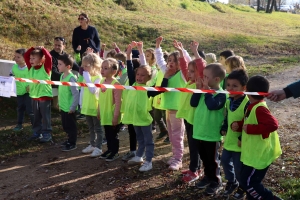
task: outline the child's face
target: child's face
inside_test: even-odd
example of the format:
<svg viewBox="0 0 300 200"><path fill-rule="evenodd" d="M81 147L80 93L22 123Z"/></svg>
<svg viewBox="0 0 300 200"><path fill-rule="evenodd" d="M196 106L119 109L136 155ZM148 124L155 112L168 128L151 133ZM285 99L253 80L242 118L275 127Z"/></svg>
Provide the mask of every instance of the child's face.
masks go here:
<svg viewBox="0 0 300 200"><path fill-rule="evenodd" d="M101 70L101 75L104 77L108 78L113 76L113 71L110 67L109 64L110 63L106 61L102 63Z"/></svg>
<svg viewBox="0 0 300 200"><path fill-rule="evenodd" d="M226 61L225 57L221 56L219 58L219 63L221 63L225 68L225 61Z"/></svg>
<svg viewBox="0 0 300 200"><path fill-rule="evenodd" d="M89 72L90 73L92 69L92 66L88 63L86 61L82 61L82 63L81 67L83 67L84 71Z"/></svg>
<svg viewBox="0 0 300 200"><path fill-rule="evenodd" d="M193 65L189 65L188 68L188 76L189 80L194 81L195 81L196 75L195 71L195 67Z"/></svg>
<svg viewBox="0 0 300 200"><path fill-rule="evenodd" d="M59 72L64 73L70 70L70 66L68 65L67 67L64 62L60 60L58 60L58 66L57 64L59 71Z"/></svg>
<svg viewBox="0 0 300 200"><path fill-rule="evenodd" d="M247 86L242 86L239 80L235 79L227 79L226 82L226 90L229 91L245 91L246 87ZM230 94L229 96L234 98L235 99L236 99L242 96L241 94Z"/></svg>
<svg viewBox="0 0 300 200"><path fill-rule="evenodd" d="M147 63L152 63L153 61L153 56L151 52L147 51L146 50L145 55Z"/></svg>
<svg viewBox="0 0 300 200"><path fill-rule="evenodd" d="M220 79L218 77L214 77L214 75L211 69L204 69L203 74L203 79L204 79L208 82L208 86L212 88L213 89L215 89L218 85L219 87Z"/></svg>
<svg viewBox="0 0 300 200"><path fill-rule="evenodd" d="M225 64L226 72L227 74L231 73L231 69L229 65L227 64Z"/></svg>
<svg viewBox="0 0 300 200"><path fill-rule="evenodd" d="M25 63L23 55L18 53L15 53L14 57L14 61L19 65L20 64L24 64Z"/></svg>
<svg viewBox="0 0 300 200"><path fill-rule="evenodd" d="M146 84L151 78L148 73L146 69L140 68L138 68L136 74L136 82L139 84Z"/></svg>
<svg viewBox="0 0 300 200"><path fill-rule="evenodd" d="M43 60L40 56L36 55L30 55L30 62L31 66L37 66L42 64L42 60Z"/></svg>
<svg viewBox="0 0 300 200"><path fill-rule="evenodd" d="M177 71L179 68L179 64L180 63L176 62L174 55L172 55L168 57L168 62L167 63L168 67L172 69L175 68L176 68Z"/></svg>

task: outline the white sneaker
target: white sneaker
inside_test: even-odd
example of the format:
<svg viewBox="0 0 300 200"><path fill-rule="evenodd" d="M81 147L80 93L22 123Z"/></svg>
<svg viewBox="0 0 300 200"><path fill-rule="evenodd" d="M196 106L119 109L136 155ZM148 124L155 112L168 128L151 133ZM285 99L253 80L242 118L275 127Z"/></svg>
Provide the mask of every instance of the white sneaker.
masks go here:
<svg viewBox="0 0 300 200"><path fill-rule="evenodd" d="M143 158L141 157L136 156L132 158L128 161L129 166L130 165L138 165L143 163Z"/></svg>
<svg viewBox="0 0 300 200"><path fill-rule="evenodd" d="M125 154L122 158L122 160L127 161L132 158L135 157L135 153L137 152L134 151L129 151L129 152Z"/></svg>
<svg viewBox="0 0 300 200"><path fill-rule="evenodd" d="M85 154L93 152L94 148L92 145L89 145L89 146L83 149L82 152L82 153L86 153Z"/></svg>
<svg viewBox="0 0 300 200"><path fill-rule="evenodd" d="M96 147L95 147L91 155L89 156L92 157L98 157L102 154L102 150Z"/></svg>
<svg viewBox="0 0 300 200"><path fill-rule="evenodd" d="M152 169L152 162L145 161L141 167L139 169L140 172L144 172L148 171Z"/></svg>

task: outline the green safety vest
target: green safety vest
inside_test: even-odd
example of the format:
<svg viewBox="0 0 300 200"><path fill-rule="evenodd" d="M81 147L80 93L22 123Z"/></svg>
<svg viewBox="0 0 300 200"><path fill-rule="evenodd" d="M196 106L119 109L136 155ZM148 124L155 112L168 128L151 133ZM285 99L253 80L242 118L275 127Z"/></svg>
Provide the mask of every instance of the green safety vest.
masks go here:
<svg viewBox="0 0 300 200"><path fill-rule="evenodd" d="M125 102L127 103L125 104L124 105L124 113L122 121L123 124L132 124L135 126L147 126L151 124L153 120L149 112L151 109L151 105L146 91L132 90L128 90L127 93ZM140 84L134 83L133 86L147 86L144 84Z"/></svg>
<svg viewBox="0 0 300 200"><path fill-rule="evenodd" d="M90 92L88 87L82 87L81 90L83 90L83 93L81 109L81 114L87 115L90 116L97 116L98 108L98 96L97 94L93 94ZM100 79L101 79L101 76L99 75L95 75L97 76L91 76L91 81L93 84L95 80ZM85 83L85 80L82 81Z"/></svg>
<svg viewBox="0 0 300 200"><path fill-rule="evenodd" d="M74 97L73 97L70 86L59 85L58 88L58 99L59 107L62 111L67 112L69 112L73 102ZM60 80L61 81L66 82L70 82L71 77L75 78L76 79L73 73L70 73L67 77L63 78L63 74L61 75Z"/></svg>
<svg viewBox="0 0 300 200"><path fill-rule="evenodd" d="M114 116L115 106L115 104L113 104L113 89L110 89L108 88L104 91L103 92L100 88L99 95L99 103L100 113L101 125L112 125L112 121ZM115 78L110 85L114 85L117 81L118 82ZM119 117L118 123L120 123L121 119L121 114ZM101 82L102 85L105 79L103 78Z"/></svg>
<svg viewBox="0 0 300 200"><path fill-rule="evenodd" d="M220 133L221 128L224 118L224 111L225 105L222 109L216 110L208 110L208 109L205 103L205 98L204 94L202 94L198 105L195 110L193 124L193 138L199 140L215 142L221 141L222 137ZM213 94L216 95L218 94Z"/></svg>
<svg viewBox="0 0 300 200"><path fill-rule="evenodd" d="M153 98L153 104L152 104L154 108L159 109L161 109L161 100L159 105L158 100L162 98L162 94L159 95L158 95L154 97ZM158 87L156 86L161 86L162 81L164 77L164 75L162 71L160 69L157 74L157 77L155 86Z"/></svg>
<svg viewBox="0 0 300 200"><path fill-rule="evenodd" d="M282 149L281 151L280 143L277 131L271 132L268 138L263 139L261 134L250 135L244 132L244 129L242 133L241 156L241 161L245 165L252 167L259 170L264 169L267 167L276 159L282 154ZM257 125L258 123L256 115L256 110L260 105L268 109L266 102L260 102L253 107L248 117L244 119L244 125L250 124Z"/></svg>
<svg viewBox="0 0 300 200"><path fill-rule="evenodd" d="M52 89L51 85L47 84L39 84L31 83L30 85L30 89L29 94L31 98L49 97L53 97L52 93ZM51 71L49 76L45 70L44 65L42 65L40 69L36 69L33 67L30 68L29 73L29 78L34 79L41 80L45 80L50 81L51 79Z"/></svg>
<svg viewBox="0 0 300 200"><path fill-rule="evenodd" d="M193 93L182 92L181 94L180 92L180 101L178 111L176 114L176 118L182 118L186 120L189 124L193 124L194 120L194 116L195 108L190 105L190 101ZM188 82L185 87L185 88L196 89L196 84L194 83Z"/></svg>
<svg viewBox="0 0 300 200"><path fill-rule="evenodd" d="M231 124L236 121L240 121L243 119L244 115L244 109L249 99L247 96L245 96L242 102L239 106L235 111L231 111L230 108L230 100L227 100L226 104L227 110L227 114L228 128L227 133L225 138L224 147L227 151L241 152L241 147L238 146L238 138L243 134L240 132L236 132L231 129Z"/></svg>
<svg viewBox="0 0 300 200"><path fill-rule="evenodd" d="M14 74L15 78L29 78L29 74L27 66L25 66L21 71L19 68L17 64L14 64L12 68L12 73ZM17 95L25 95L23 94L27 93L26 88L29 84L25 82L21 82L17 81L16 84L16 89Z"/></svg>
<svg viewBox="0 0 300 200"><path fill-rule="evenodd" d="M161 103L161 108L167 110L178 110L180 97L180 92L166 92L162 94ZM169 79L168 83L168 87L175 88L182 88L184 87L186 83L183 79L180 71L179 70L174 76Z"/></svg>
<svg viewBox="0 0 300 200"><path fill-rule="evenodd" d="M123 90L122 95L122 100L121 109L121 113L124 113L125 109L126 102L126 98L128 94L128 91L130 90L125 90L127 89ZM129 86L129 80L127 80L125 84L125 86Z"/></svg>

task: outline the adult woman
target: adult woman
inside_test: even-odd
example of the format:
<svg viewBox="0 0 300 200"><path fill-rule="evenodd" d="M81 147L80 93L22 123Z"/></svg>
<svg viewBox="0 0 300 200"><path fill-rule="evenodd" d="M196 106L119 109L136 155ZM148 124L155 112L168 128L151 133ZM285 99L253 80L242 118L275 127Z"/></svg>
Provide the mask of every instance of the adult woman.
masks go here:
<svg viewBox="0 0 300 200"><path fill-rule="evenodd" d="M89 19L87 14L83 13L81 13L78 18L78 20L80 24L80 26L76 27L73 32L72 42L72 46L74 50L76 53L80 53L81 57L88 47L89 47L93 49L95 53L99 53L100 51L100 41L98 33L95 27L89 25L90 19Z"/></svg>

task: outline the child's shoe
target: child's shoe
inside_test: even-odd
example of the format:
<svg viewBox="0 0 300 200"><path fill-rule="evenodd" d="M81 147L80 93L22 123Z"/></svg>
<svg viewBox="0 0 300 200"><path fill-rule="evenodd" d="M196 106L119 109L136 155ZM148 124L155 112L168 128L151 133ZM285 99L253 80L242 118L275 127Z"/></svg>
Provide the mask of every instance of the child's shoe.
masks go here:
<svg viewBox="0 0 300 200"><path fill-rule="evenodd" d="M94 149L90 156L91 157L98 157L102 154L102 150L96 147L94 147Z"/></svg>
<svg viewBox="0 0 300 200"><path fill-rule="evenodd" d="M86 154L91 153L94 151L94 147L91 145L89 145L89 146L83 149L82 152L82 153Z"/></svg>
<svg viewBox="0 0 300 200"><path fill-rule="evenodd" d="M14 128L14 129L12 130L17 132L23 130L23 128L21 124L17 124Z"/></svg>
<svg viewBox="0 0 300 200"><path fill-rule="evenodd" d="M68 140L62 143L61 144L60 146L63 147L67 145L68 144Z"/></svg>
<svg viewBox="0 0 300 200"><path fill-rule="evenodd" d="M111 151L108 150L106 151L100 155L100 158L105 159L111 154Z"/></svg>
<svg viewBox="0 0 300 200"><path fill-rule="evenodd" d="M202 189L206 188L206 186L208 186L211 182L208 178L207 176L204 176L196 185L197 188Z"/></svg>
<svg viewBox="0 0 300 200"><path fill-rule="evenodd" d="M190 183L195 181L199 179L199 176L197 171L195 172L191 172L193 171L188 170L186 174L183 176L182 181L185 183Z"/></svg>
<svg viewBox="0 0 300 200"><path fill-rule="evenodd" d="M62 151L67 152L67 151L71 151L77 149L77 148L76 144L71 144L69 143L65 145L62 149Z"/></svg>
<svg viewBox="0 0 300 200"><path fill-rule="evenodd" d="M239 185L237 181L233 182L227 182L226 187L225 185L225 189L223 195L224 197L228 197L230 195L237 189Z"/></svg>
<svg viewBox="0 0 300 200"><path fill-rule="evenodd" d="M127 161L132 158L135 157L136 153L135 151L130 151L126 153L122 158L122 160Z"/></svg>
<svg viewBox="0 0 300 200"><path fill-rule="evenodd" d="M128 161L129 166L130 165L139 165L143 163L143 158L141 157L136 156L132 158Z"/></svg>
<svg viewBox="0 0 300 200"><path fill-rule="evenodd" d="M118 157L119 159L119 154L117 153L115 154L111 153L107 156L106 161L110 162L116 160Z"/></svg>
<svg viewBox="0 0 300 200"><path fill-rule="evenodd" d="M182 168L182 162L180 162L174 159L170 166L169 165L168 169L173 171L177 171Z"/></svg>
<svg viewBox="0 0 300 200"><path fill-rule="evenodd" d="M232 199L240 200L244 199L246 195L243 189L239 187L238 187L237 191L236 191L232 197L234 198Z"/></svg>
<svg viewBox="0 0 300 200"><path fill-rule="evenodd" d="M30 140L34 140L42 138L42 135L38 133L33 133L33 135L29 138L27 139Z"/></svg>
<svg viewBox="0 0 300 200"><path fill-rule="evenodd" d="M205 192L209 195L213 195L217 193L223 189L222 184L223 183L211 182L206 188Z"/></svg>
<svg viewBox="0 0 300 200"><path fill-rule="evenodd" d="M139 169L140 172L144 172L148 171L152 169L152 162L145 161L141 167Z"/></svg>
<svg viewBox="0 0 300 200"><path fill-rule="evenodd" d="M167 162L168 165L171 165L174 159L172 156L170 159L169 157L169 160Z"/></svg>
<svg viewBox="0 0 300 200"><path fill-rule="evenodd" d="M42 138L40 138L40 142L43 143L44 143L48 142L52 140L52 136L51 133L42 133Z"/></svg>
<svg viewBox="0 0 300 200"><path fill-rule="evenodd" d="M107 139L105 138L104 137L102 141L102 145L108 144L107 143Z"/></svg>

